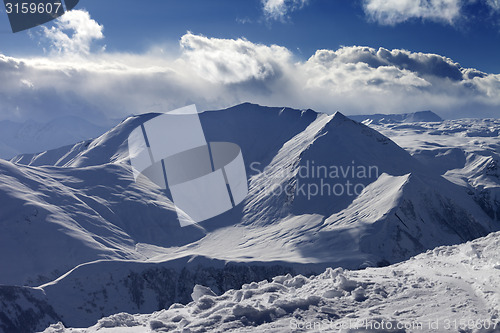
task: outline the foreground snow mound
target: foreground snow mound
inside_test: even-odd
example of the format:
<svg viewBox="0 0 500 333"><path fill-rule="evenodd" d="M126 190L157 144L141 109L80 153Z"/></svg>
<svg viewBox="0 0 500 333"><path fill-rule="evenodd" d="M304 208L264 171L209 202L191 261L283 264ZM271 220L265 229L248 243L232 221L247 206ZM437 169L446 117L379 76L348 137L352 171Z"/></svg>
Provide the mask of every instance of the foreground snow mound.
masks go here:
<svg viewBox="0 0 500 333"><path fill-rule="evenodd" d="M41 286L47 303L51 304L61 320L68 325L79 327L91 326L100 318L117 312L140 313L148 313L169 307L175 303L187 304L193 299L201 298L207 295L221 294L230 289L239 289L243 284L270 278L281 274L296 273L285 263L277 263L271 264L262 262L246 263L226 263L222 261L203 257L189 257L171 260L161 263L152 263L121 261L103 261L81 265L55 281Z"/></svg>
<svg viewBox="0 0 500 333"><path fill-rule="evenodd" d="M134 315L122 313L101 319L95 326L83 329L69 329L60 323L47 328L43 333L137 332L279 332L302 331L369 332L500 332L500 233L492 233L486 237L460 245L436 248L402 263L382 268L369 268L359 271L329 268L322 274L315 276L289 275L277 276L272 279L243 285L241 289L228 291L219 296L213 295L210 289L196 286L194 292L196 299L187 305L174 304L168 309L144 315Z"/></svg>

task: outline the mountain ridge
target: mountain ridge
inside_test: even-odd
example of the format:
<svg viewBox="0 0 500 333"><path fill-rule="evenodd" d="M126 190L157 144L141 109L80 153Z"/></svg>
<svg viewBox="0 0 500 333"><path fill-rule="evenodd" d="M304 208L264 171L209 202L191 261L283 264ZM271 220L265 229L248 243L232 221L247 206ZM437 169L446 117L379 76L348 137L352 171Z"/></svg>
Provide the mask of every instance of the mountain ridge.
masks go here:
<svg viewBox="0 0 500 333"><path fill-rule="evenodd" d="M443 120L440 116L429 110L425 111L419 111L410 113L392 114L382 114L360 115L353 115L348 117L354 120L368 124L393 123L403 123L426 122L442 122Z"/></svg>

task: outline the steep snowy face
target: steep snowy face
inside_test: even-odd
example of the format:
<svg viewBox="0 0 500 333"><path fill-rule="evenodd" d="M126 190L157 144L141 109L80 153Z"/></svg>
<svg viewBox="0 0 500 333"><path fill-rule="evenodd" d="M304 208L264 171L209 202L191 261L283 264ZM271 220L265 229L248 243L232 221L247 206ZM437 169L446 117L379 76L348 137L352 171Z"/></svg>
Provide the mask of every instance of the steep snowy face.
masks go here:
<svg viewBox="0 0 500 333"><path fill-rule="evenodd" d="M422 172L420 167L409 154L385 137L365 126L349 119L338 112L330 116L322 115L303 131L284 144L269 165L250 179L251 198L245 207L245 212L260 212L259 206L274 207L283 216L291 213L295 215L310 214L319 214L327 216L345 209L362 191L367 185L377 180L381 174L402 175L413 172ZM266 217L259 217L260 224Z"/></svg>

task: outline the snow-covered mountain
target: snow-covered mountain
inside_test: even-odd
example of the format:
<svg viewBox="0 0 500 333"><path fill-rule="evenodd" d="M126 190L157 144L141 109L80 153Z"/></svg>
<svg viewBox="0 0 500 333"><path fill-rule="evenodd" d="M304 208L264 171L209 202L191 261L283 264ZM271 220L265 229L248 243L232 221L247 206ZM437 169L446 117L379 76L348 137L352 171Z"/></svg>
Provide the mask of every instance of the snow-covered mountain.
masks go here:
<svg viewBox="0 0 500 333"><path fill-rule="evenodd" d="M371 127L388 136L412 155L416 159L423 164L441 174L450 181L464 188L493 220L500 221L500 143L499 139L500 119L460 119L431 123L425 123L399 124L395 123L379 124L370 124Z"/></svg>
<svg viewBox="0 0 500 333"><path fill-rule="evenodd" d="M403 123L426 122L440 122L444 120L433 112L428 110L429 111L420 111L411 113L393 114L383 114L361 115L353 115L348 117L354 120L366 124L380 124L387 123L391 124L396 123Z"/></svg>
<svg viewBox="0 0 500 333"><path fill-rule="evenodd" d="M377 131L347 118L338 112L332 115L320 114L313 111L263 107L248 103L224 110L203 112L199 116L208 141L224 141L236 143L241 147L249 179L249 194L243 203L228 212L194 226L181 228L178 223L175 208L165 192L149 183L135 183L129 163L127 140L132 130L158 114L148 114L130 117L96 139L37 154L20 155L9 161L0 161L0 267L0 284L7 285L0 288L0 303L5 309L0 317L0 327L21 329L22 318L29 317L32 323L26 331L45 328L48 323L60 320L67 326L91 326L100 318L117 312L146 313L167 307L176 302L187 303L194 284L207 284L219 294L258 279L269 279L276 275L288 273L318 274L328 267L356 268L386 265L402 261L436 246L456 244L483 236L500 228L500 224L464 185L442 176L442 170L417 158Z"/></svg>

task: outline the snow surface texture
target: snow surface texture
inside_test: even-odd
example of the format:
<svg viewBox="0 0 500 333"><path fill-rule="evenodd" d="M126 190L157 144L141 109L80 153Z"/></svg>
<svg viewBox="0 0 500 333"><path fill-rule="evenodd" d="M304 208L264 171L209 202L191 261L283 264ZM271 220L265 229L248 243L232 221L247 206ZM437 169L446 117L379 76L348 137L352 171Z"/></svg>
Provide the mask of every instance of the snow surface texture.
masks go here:
<svg viewBox="0 0 500 333"><path fill-rule="evenodd" d="M369 268L358 271L328 268L325 272L316 276L291 275L277 276L272 279L243 285L241 289L230 290L217 297L210 288L199 285L194 286L192 295L193 301L186 305L174 304L167 309L144 315L121 313L100 319L96 325L83 329L65 328L61 322L46 329L43 333L140 332L301 332L309 331L348 332L500 332L500 233L493 233L485 237L464 244L436 248L402 263L382 268Z"/></svg>
<svg viewBox="0 0 500 333"><path fill-rule="evenodd" d="M51 322L61 321L69 327L89 327L101 318L118 312L149 313L179 303L187 303L196 284L207 286L218 295L244 284L282 274L320 274L326 267L363 268L397 263L437 246L456 244L477 238L499 229L496 169L486 161L497 157L497 146L474 148L475 138L467 137L449 154L443 152L443 163L435 165L421 158L414 146L401 148L387 137L338 113L331 115L281 108L268 108L250 104L243 104L226 110L203 112L200 117L208 141L226 141L238 144L242 150L249 178L249 194L246 200L233 210L197 225L180 229L174 207L166 195L150 182L135 182L128 161L127 137L140 124L156 116L152 114L129 117L117 126L96 139L37 154L20 155L8 162L0 160L0 285L0 328L8 332L42 330ZM407 133L407 128L438 126L451 132L456 125L452 122L434 123L403 123L375 125L398 139ZM304 170L313 170L313 166L334 167L339 177L304 176ZM342 194L314 193L325 187L323 181L331 186L341 184ZM472 162L446 169L456 156L460 159L461 153ZM363 190L357 195L348 194L347 182L362 185ZM374 165L376 172L367 175L343 171L358 167L367 170ZM477 122L477 133L484 133L483 123ZM437 147L420 142L426 151ZM489 137L491 145L498 145L498 138ZM24 325L28 313L31 319L28 326ZM500 124L487 122L498 129Z"/></svg>

